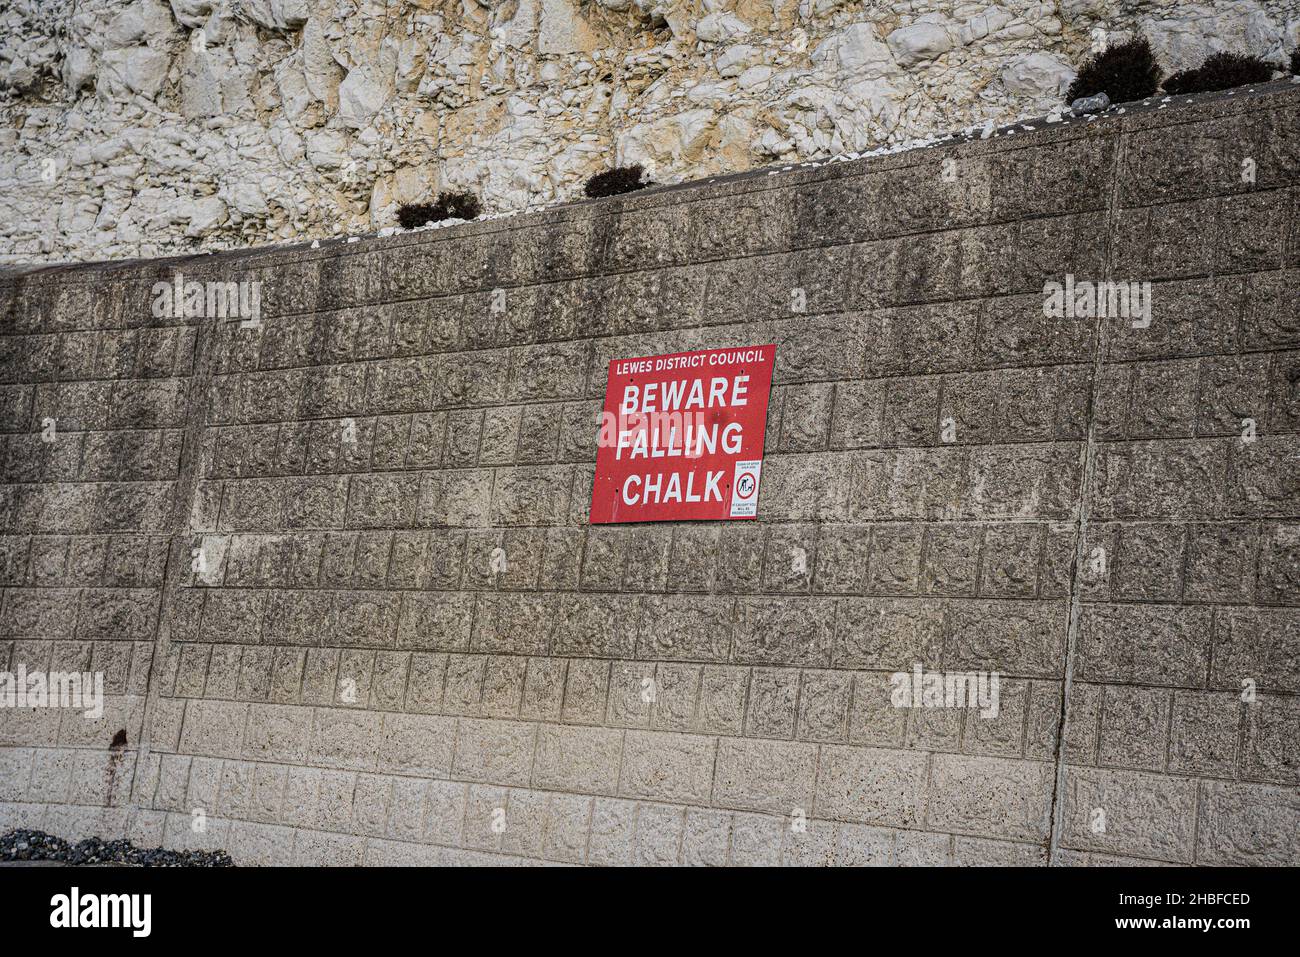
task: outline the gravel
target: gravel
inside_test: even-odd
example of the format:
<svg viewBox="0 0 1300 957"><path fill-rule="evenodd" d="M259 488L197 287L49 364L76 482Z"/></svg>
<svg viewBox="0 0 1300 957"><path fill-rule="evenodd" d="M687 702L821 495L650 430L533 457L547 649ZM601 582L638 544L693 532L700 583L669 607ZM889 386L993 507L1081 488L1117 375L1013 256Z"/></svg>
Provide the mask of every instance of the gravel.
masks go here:
<svg viewBox="0 0 1300 957"><path fill-rule="evenodd" d="M142 849L125 840L106 841L98 838L88 838L74 844L40 831L17 829L0 836L0 861L55 861L75 865L114 864L150 867L225 867L234 866L231 857L223 851L173 851L160 848Z"/></svg>

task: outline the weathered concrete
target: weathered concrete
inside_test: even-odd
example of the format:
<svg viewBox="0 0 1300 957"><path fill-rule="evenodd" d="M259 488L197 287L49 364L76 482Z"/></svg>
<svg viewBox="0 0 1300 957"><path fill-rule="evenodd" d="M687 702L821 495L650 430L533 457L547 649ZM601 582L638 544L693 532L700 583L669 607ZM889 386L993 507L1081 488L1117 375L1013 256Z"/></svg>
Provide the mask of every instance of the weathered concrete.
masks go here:
<svg viewBox="0 0 1300 957"><path fill-rule="evenodd" d="M929 863L1300 863L1300 467L1300 95L1288 85L1256 97L1236 96L819 169L669 190L392 240L3 277L0 666L105 672L111 700L98 723L71 711L0 711L0 827L37 826L65 837L127 835L140 845L222 846L242 862ZM597 411L608 358L776 341L778 349L759 522L587 527ZM888 676L914 666L1001 674L1001 714L892 708ZM151 316L151 285L180 271L187 280L262 281L263 324ZM1043 284L1066 278L1151 282L1152 321L1045 318ZM791 314L792 290L805 290L807 314Z"/></svg>

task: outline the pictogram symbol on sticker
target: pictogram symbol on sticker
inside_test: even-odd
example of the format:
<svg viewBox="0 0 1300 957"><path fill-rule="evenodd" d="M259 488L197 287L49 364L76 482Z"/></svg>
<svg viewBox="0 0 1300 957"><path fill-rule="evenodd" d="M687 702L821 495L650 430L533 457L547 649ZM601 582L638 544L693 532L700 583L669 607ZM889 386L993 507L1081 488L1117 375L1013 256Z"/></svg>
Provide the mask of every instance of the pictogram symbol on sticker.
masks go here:
<svg viewBox="0 0 1300 957"><path fill-rule="evenodd" d="M756 517L759 484L762 464L761 460L737 461L734 469L729 517Z"/></svg>

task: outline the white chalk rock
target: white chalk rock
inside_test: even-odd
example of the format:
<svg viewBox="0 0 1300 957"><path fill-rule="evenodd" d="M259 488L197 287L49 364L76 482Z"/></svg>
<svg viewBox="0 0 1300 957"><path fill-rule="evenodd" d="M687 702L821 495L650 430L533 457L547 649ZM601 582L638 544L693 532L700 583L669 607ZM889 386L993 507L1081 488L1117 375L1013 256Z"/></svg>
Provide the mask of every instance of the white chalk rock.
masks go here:
<svg viewBox="0 0 1300 957"><path fill-rule="evenodd" d="M103 34L105 45L111 49L130 47L136 45L145 37L146 31L145 11L143 9L143 4L135 3L123 10L112 19Z"/></svg>
<svg viewBox="0 0 1300 957"><path fill-rule="evenodd" d="M538 51L543 54L556 54L586 52L596 49L599 44L597 36L585 19L579 14L575 3L570 0L541 0L541 10L537 44Z"/></svg>
<svg viewBox="0 0 1300 957"><path fill-rule="evenodd" d="M258 183L242 182L234 185L229 191L229 204L244 215L255 216L264 216L269 210L263 192Z"/></svg>
<svg viewBox="0 0 1300 957"><path fill-rule="evenodd" d="M88 87L92 87L95 74L94 56L89 49L85 47L78 46L71 49L63 62L63 79L68 90L74 93Z"/></svg>
<svg viewBox="0 0 1300 957"><path fill-rule="evenodd" d="M215 0L169 0L173 15L179 24L189 29L195 29L203 27L213 12L216 6Z"/></svg>
<svg viewBox="0 0 1300 957"><path fill-rule="evenodd" d="M307 0L239 0L240 10L253 22L267 29L276 31L295 30L303 26L308 18L309 12Z"/></svg>
<svg viewBox="0 0 1300 957"><path fill-rule="evenodd" d="M684 159L698 161L711 135L716 130L718 115L712 110L705 107L668 116L651 123L638 123L619 136L616 151L617 165L643 164L651 163L657 166L670 166Z"/></svg>
<svg viewBox="0 0 1300 957"><path fill-rule="evenodd" d="M742 72L737 79L737 84L741 89L749 91L757 89L766 84L775 72L771 67L759 64L751 67Z"/></svg>
<svg viewBox="0 0 1300 957"><path fill-rule="evenodd" d="M695 32L698 39L705 42L722 42L743 36L751 32L751 28L742 19L731 13L722 12L709 14L697 22Z"/></svg>
<svg viewBox="0 0 1300 957"><path fill-rule="evenodd" d="M726 48L715 60L715 67L720 76L729 77L739 76L759 56L760 52L758 48L747 44L737 44Z"/></svg>
<svg viewBox="0 0 1300 957"><path fill-rule="evenodd" d="M1059 99L1066 91L1077 74L1062 58L1046 53L1033 53L1015 61L1003 70L1001 76L1004 87L1011 93L1039 98Z"/></svg>
<svg viewBox="0 0 1300 957"><path fill-rule="evenodd" d="M350 70L338 88L338 104L337 119L343 126L358 129L368 126L371 120L383 107L387 99L387 92L383 84L375 77L367 65Z"/></svg>
<svg viewBox="0 0 1300 957"><path fill-rule="evenodd" d="M188 220L186 235L190 237L198 237L226 223L229 218L227 207L221 199L215 196L198 198L190 204L187 210L182 210Z"/></svg>
<svg viewBox="0 0 1300 957"><path fill-rule="evenodd" d="M166 80L171 59L165 54L147 47L140 46L124 49L107 51L104 55L104 62L119 75L129 90L151 100L156 97Z"/></svg>
<svg viewBox="0 0 1300 957"><path fill-rule="evenodd" d="M932 60L951 50L954 45L953 39L945 28L938 24L923 22L900 28L889 34L886 41L898 64L905 67Z"/></svg>
<svg viewBox="0 0 1300 957"><path fill-rule="evenodd" d="M843 74L844 78L865 79L877 78L896 72L897 67L889 47L880 40L873 25L869 23L855 23L828 37L813 50L811 57L814 64L826 72Z"/></svg>

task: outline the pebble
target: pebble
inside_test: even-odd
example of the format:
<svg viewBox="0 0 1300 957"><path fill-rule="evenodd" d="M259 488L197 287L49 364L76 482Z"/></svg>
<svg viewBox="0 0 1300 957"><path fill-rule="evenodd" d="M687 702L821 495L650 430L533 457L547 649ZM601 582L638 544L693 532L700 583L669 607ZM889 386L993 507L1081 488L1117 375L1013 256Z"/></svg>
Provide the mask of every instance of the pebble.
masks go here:
<svg viewBox="0 0 1300 957"><path fill-rule="evenodd" d="M224 851L176 851L159 848L141 849L129 841L120 839L107 841L99 838L86 838L72 845L58 837L36 830L14 829L0 837L0 861L56 861L75 866L105 864L151 867L233 867L232 858Z"/></svg>

